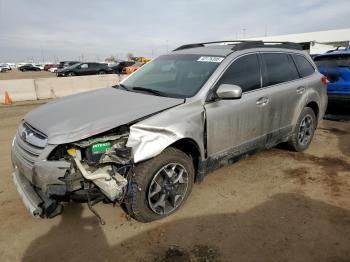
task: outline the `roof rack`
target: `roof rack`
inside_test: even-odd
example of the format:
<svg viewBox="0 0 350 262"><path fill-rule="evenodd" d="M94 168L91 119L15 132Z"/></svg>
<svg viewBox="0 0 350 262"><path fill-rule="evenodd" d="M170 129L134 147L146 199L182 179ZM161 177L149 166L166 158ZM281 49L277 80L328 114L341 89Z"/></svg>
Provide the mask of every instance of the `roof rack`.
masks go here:
<svg viewBox="0 0 350 262"><path fill-rule="evenodd" d="M224 44L232 46L231 50L235 51L247 49L252 48L278 48L293 49L302 50L302 48L299 44L291 42L271 42L248 40L227 40L225 41L219 41L207 42L183 45L173 50L173 51L177 51L192 48L203 47L207 45L214 44Z"/></svg>

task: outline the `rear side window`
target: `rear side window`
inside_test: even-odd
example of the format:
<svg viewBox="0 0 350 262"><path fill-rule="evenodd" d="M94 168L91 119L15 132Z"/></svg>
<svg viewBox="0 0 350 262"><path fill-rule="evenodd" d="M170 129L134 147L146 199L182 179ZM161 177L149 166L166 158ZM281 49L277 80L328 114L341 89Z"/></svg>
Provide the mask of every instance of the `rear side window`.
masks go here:
<svg viewBox="0 0 350 262"><path fill-rule="evenodd" d="M300 78L293 62L288 54L280 53L265 53L261 54L265 67L263 78L263 86L269 86L274 85L293 80Z"/></svg>
<svg viewBox="0 0 350 262"><path fill-rule="evenodd" d="M241 87L243 92L245 92L257 89L261 87L260 78L260 68L258 58L256 54L248 55L239 58L231 64L220 79L217 85L218 86L222 84L232 84L237 85Z"/></svg>
<svg viewBox="0 0 350 262"><path fill-rule="evenodd" d="M297 55L293 54L292 56L298 69L299 73L301 77L306 77L314 73L315 71L314 67L312 65L305 57L301 55Z"/></svg>
<svg viewBox="0 0 350 262"><path fill-rule="evenodd" d="M315 59L314 60L318 68L319 67L350 67L350 54L348 55L332 55L315 57Z"/></svg>

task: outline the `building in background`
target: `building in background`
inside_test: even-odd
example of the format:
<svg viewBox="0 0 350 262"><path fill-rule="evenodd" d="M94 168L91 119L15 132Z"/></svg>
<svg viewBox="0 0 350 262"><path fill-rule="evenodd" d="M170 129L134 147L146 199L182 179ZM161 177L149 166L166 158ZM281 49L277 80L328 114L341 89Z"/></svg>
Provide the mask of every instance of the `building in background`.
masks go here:
<svg viewBox="0 0 350 262"><path fill-rule="evenodd" d="M350 46L350 28L346 28L348 29L343 29L322 31L305 33L269 36L250 38L249 40L276 41L276 42L280 41L295 42L301 44L304 50L307 50L311 55L320 54L327 52L327 51L336 49L338 47L346 47Z"/></svg>

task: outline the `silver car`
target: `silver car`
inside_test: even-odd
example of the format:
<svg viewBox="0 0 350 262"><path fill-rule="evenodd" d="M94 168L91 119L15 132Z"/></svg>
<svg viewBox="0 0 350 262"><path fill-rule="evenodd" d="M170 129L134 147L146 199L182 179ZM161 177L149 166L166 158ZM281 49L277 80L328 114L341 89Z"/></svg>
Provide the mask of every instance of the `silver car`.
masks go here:
<svg viewBox="0 0 350 262"><path fill-rule="evenodd" d="M194 182L200 182L206 174L215 169L261 150L285 143L294 151L303 151L308 147L313 137L315 129L323 116L327 105L326 80L317 70L312 60L298 45L291 43L266 43L259 41L247 42L228 41L185 45L146 64L117 86L71 96L51 102L36 109L27 114L20 125L12 144L13 177L19 193L30 212L34 217L51 218L63 212L62 203L70 201L86 202L91 210L103 221L93 209L93 205L101 201L122 204L129 215L139 221L147 222L162 218L178 210L189 196Z"/></svg>

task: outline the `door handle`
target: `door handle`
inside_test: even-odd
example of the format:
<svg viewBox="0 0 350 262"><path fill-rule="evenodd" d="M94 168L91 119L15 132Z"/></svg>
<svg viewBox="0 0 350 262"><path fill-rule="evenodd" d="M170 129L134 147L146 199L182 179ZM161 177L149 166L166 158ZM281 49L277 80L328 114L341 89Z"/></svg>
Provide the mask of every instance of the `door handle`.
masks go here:
<svg viewBox="0 0 350 262"><path fill-rule="evenodd" d="M268 104L269 100L270 99L266 97L262 97L260 98L256 101L256 105L261 106L266 106L264 105Z"/></svg>
<svg viewBox="0 0 350 262"><path fill-rule="evenodd" d="M297 88L296 92L297 94L301 94L305 92L306 88L305 90L305 87L301 86Z"/></svg>

